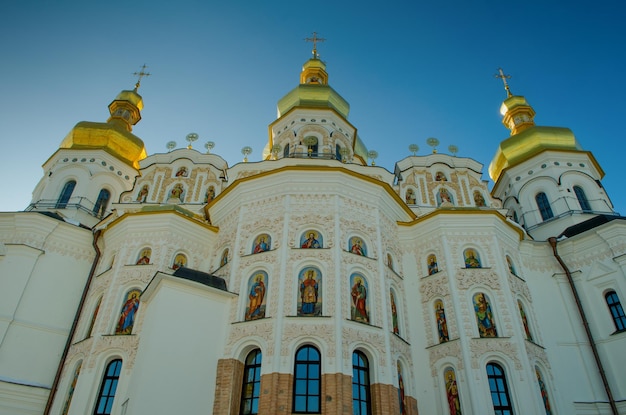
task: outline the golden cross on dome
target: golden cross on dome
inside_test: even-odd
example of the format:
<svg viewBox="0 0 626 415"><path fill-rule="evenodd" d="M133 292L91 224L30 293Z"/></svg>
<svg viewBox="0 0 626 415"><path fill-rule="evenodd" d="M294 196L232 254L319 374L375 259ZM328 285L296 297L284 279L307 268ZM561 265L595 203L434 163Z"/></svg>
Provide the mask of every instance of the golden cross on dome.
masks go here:
<svg viewBox="0 0 626 415"><path fill-rule="evenodd" d="M493 75L497 78L501 78L503 81L505 89L507 93L507 97L511 97L512 95L510 88L506 80L511 78L511 75L505 75L502 68L498 68L499 74L497 74Z"/></svg>
<svg viewBox="0 0 626 415"><path fill-rule="evenodd" d="M314 59L318 59L319 57L318 53L317 52L317 42L323 42L327 39L323 38L317 37L317 33L313 31L313 37L311 38L305 38L306 43L307 42L312 42L313 44L313 48L312 52Z"/></svg>
<svg viewBox="0 0 626 415"><path fill-rule="evenodd" d="M135 85L135 91L139 88L142 77L147 76L148 76L152 75L144 70L148 67L144 64L141 68L139 72L134 72L133 75L138 76L138 80L136 84Z"/></svg>

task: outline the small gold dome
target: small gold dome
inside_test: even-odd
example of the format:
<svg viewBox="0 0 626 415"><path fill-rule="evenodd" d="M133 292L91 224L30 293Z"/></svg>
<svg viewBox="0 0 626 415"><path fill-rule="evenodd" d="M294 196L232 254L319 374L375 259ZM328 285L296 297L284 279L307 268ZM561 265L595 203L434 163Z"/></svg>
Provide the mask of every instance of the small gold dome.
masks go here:
<svg viewBox="0 0 626 415"><path fill-rule="evenodd" d="M139 161L147 157L147 155L143 141L138 137L115 123L79 122L69 133L61 143L60 148L69 149L101 149L118 158L124 162L136 168L139 168Z"/></svg>
<svg viewBox="0 0 626 415"><path fill-rule="evenodd" d="M531 126L501 142L489 167L489 174L494 183L498 181L503 170L517 165L546 150L556 150L583 151L571 130L567 128Z"/></svg>

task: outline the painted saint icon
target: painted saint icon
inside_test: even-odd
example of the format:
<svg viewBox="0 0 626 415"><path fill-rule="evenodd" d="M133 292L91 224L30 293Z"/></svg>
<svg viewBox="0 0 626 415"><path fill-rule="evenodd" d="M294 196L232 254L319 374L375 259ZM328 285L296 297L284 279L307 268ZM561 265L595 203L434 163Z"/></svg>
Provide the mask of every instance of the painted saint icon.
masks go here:
<svg viewBox="0 0 626 415"><path fill-rule="evenodd" d="M366 246L362 239L358 237L352 237L349 241L349 251L354 254L363 256L367 256L367 251Z"/></svg>
<svg viewBox="0 0 626 415"><path fill-rule="evenodd" d="M187 265L187 258L184 254L180 253L178 253L175 257L172 267L173 270L176 270L182 267L186 267Z"/></svg>
<svg viewBox="0 0 626 415"><path fill-rule="evenodd" d="M146 202L149 192L149 186L146 184L145 183L139 192L138 195L136 199L137 202L144 203Z"/></svg>
<svg viewBox="0 0 626 415"><path fill-rule="evenodd" d="M321 286L321 273L315 267L309 267L303 269L299 274L299 283L298 316L317 316L321 315L322 309Z"/></svg>
<svg viewBox="0 0 626 415"><path fill-rule="evenodd" d="M266 272L260 271L253 274L248 283L248 296L249 302L245 314L245 320L255 320L265 317L265 309L266 285L268 277Z"/></svg>
<svg viewBox="0 0 626 415"><path fill-rule="evenodd" d="M138 289L132 289L126 295L126 299L121 311L116 327L115 334L131 334L133 327L136 314L140 302L139 298L142 292Z"/></svg>
<svg viewBox="0 0 626 415"><path fill-rule="evenodd" d="M438 272L439 272L436 255L432 254L427 257L428 275L432 275Z"/></svg>
<svg viewBox="0 0 626 415"><path fill-rule="evenodd" d="M185 201L184 200L184 190L185 192L183 185L180 183L176 183L172 189L171 189L169 197L171 199L177 199L181 202Z"/></svg>
<svg viewBox="0 0 626 415"><path fill-rule="evenodd" d="M541 373L538 367L536 365L535 367L536 375L540 390L541 397L543 402L546 413L546 415L552 415L552 412L548 394L545 383L543 380Z"/></svg>
<svg viewBox="0 0 626 415"><path fill-rule="evenodd" d="M303 233L300 239L300 248L322 248L323 244L321 235L316 231L310 230L304 233Z"/></svg>
<svg viewBox="0 0 626 415"><path fill-rule="evenodd" d="M446 318L445 313L444 305L442 300L436 300L434 304L436 322L439 339L439 343L443 343L449 341L449 337Z"/></svg>
<svg viewBox="0 0 626 415"><path fill-rule="evenodd" d="M484 293L478 293L473 296L473 302L478 328L480 337L497 337L497 331L489 299Z"/></svg>
<svg viewBox="0 0 626 415"><path fill-rule="evenodd" d="M228 262L229 250L227 247L223 252L223 253L220 260L220 267L221 267L225 266Z"/></svg>
<svg viewBox="0 0 626 415"><path fill-rule="evenodd" d="M395 300L394 292L390 290L390 299L391 307L392 321L393 333L398 335L400 334L399 329L398 317L397 308Z"/></svg>
<svg viewBox="0 0 626 415"><path fill-rule="evenodd" d="M464 252L465 267L468 268L480 268L482 267L480 258L477 252L473 249L466 249Z"/></svg>
<svg viewBox="0 0 626 415"><path fill-rule="evenodd" d="M447 367L444 371L444 376L446 388L446 392L450 415L462 415L458 387L456 380L456 376L453 368Z"/></svg>
<svg viewBox="0 0 626 415"><path fill-rule="evenodd" d="M352 306L351 307L351 320L369 323L368 287L367 282L363 276L355 272L350 278Z"/></svg>
<svg viewBox="0 0 626 415"><path fill-rule="evenodd" d="M524 329L526 337L527 340L532 341L533 341L533 337L530 330L528 320L522 303L519 299L518 302L518 306Z"/></svg>
<svg viewBox="0 0 626 415"><path fill-rule="evenodd" d="M175 175L177 177L187 177L188 175L187 168L184 166L183 166L179 168Z"/></svg>
<svg viewBox="0 0 626 415"><path fill-rule="evenodd" d="M271 246L271 239L269 235L267 234L260 234L256 239L253 245L252 254L263 252L270 250Z"/></svg>
<svg viewBox="0 0 626 415"><path fill-rule="evenodd" d="M509 256L507 254L506 259L507 265L510 273L517 276L517 274L513 262Z"/></svg>
<svg viewBox="0 0 626 415"><path fill-rule="evenodd" d="M405 392L402 367L399 361L397 363L398 387L398 395L400 410L400 415L407 415L407 409Z"/></svg>
<svg viewBox="0 0 626 415"><path fill-rule="evenodd" d="M216 195L214 186L209 186L205 194L204 203L209 203L214 199Z"/></svg>
<svg viewBox="0 0 626 415"><path fill-rule="evenodd" d="M146 265L150 263L151 253L151 248L144 248L141 252L136 262L136 265Z"/></svg>

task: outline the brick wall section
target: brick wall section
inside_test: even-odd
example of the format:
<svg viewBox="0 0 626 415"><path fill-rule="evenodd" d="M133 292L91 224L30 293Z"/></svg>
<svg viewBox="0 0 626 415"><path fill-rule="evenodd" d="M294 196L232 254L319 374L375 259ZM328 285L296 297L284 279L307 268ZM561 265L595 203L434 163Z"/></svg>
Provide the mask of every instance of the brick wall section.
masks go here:
<svg viewBox="0 0 626 415"><path fill-rule="evenodd" d="M353 415L352 404L352 377L339 373L327 374L322 375L322 414L327 415Z"/></svg>
<svg viewBox="0 0 626 415"><path fill-rule="evenodd" d="M238 415L241 396L241 389L244 365L236 359L220 359L218 364L213 414L226 415ZM291 415L293 379L292 374L272 373L261 376L261 393L259 401L259 415ZM322 415L352 415L352 376L336 373L322 375ZM372 415L394 415L399 413L398 391L393 385L379 384L371 385ZM416 399L406 396L407 415L418 415Z"/></svg>
<svg viewBox="0 0 626 415"><path fill-rule="evenodd" d="M220 359L218 362L214 401L213 414L228 415L239 415L239 402L240 404L244 364L236 359Z"/></svg>
<svg viewBox="0 0 626 415"><path fill-rule="evenodd" d="M399 414L400 412L398 392L398 389L392 385L382 384L371 384L372 406L372 415L380 415ZM417 402L415 398L408 396L405 397L406 411L406 415L418 415Z"/></svg>
<svg viewBox="0 0 626 415"><path fill-rule="evenodd" d="M259 403L259 415L270 415L291 414L292 404L292 374L272 373L261 376L261 393Z"/></svg>

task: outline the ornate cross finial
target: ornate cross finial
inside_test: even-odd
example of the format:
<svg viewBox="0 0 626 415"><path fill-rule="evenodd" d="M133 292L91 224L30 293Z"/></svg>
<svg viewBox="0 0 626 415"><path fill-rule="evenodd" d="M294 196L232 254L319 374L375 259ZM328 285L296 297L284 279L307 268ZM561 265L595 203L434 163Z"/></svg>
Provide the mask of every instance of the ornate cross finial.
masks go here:
<svg viewBox="0 0 626 415"><path fill-rule="evenodd" d="M511 97L512 95L510 88L506 80L511 78L511 75L505 75L502 68L498 68L499 74L497 74L493 75L497 78L501 78L503 81L505 89L507 93L507 97Z"/></svg>
<svg viewBox="0 0 626 415"><path fill-rule="evenodd" d="M138 76L138 80L136 84L135 85L135 92L139 88L142 77L146 76L150 76L150 73L149 73L144 70L148 67L144 64L141 68L139 72L134 72L133 75Z"/></svg>
<svg viewBox="0 0 626 415"><path fill-rule="evenodd" d="M317 37L317 33L313 31L313 37L311 38L305 38L306 43L307 42L312 42L313 44L313 48L312 52L314 59L318 59L319 57L318 53L317 52L317 42L323 42L327 39L323 38Z"/></svg>

